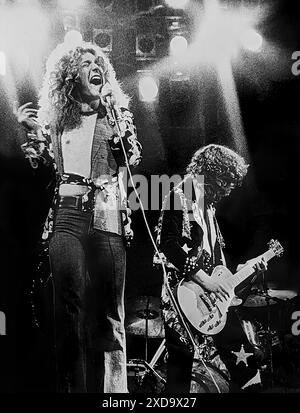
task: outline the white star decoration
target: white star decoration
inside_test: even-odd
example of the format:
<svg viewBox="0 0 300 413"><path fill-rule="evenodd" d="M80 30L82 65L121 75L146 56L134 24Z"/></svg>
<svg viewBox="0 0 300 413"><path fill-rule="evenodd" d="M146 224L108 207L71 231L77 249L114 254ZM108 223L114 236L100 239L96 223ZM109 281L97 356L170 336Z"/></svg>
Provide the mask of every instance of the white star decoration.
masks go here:
<svg viewBox="0 0 300 413"><path fill-rule="evenodd" d="M237 359L236 361L236 365L238 365L241 361L242 363L243 361L248 368L247 358L254 354L253 353L249 353L245 352L243 344L242 343L240 351L238 352L231 351L232 353L236 355Z"/></svg>
<svg viewBox="0 0 300 413"><path fill-rule="evenodd" d="M188 255L189 251L193 248L189 248L186 243L182 246L182 248Z"/></svg>

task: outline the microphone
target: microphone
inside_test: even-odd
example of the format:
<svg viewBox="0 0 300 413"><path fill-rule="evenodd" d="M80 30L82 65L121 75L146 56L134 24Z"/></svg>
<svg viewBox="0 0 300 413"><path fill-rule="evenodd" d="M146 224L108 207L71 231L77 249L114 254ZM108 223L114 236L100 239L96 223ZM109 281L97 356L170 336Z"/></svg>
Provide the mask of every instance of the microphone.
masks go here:
<svg viewBox="0 0 300 413"><path fill-rule="evenodd" d="M121 116L119 108L113 103L114 99L113 99L111 94L109 94L101 98L106 107L107 106L111 113L113 117L116 121L120 119Z"/></svg>
<svg viewBox="0 0 300 413"><path fill-rule="evenodd" d="M112 97L111 95L107 95L102 98L102 99L105 104L110 108L112 109L114 105L113 106Z"/></svg>

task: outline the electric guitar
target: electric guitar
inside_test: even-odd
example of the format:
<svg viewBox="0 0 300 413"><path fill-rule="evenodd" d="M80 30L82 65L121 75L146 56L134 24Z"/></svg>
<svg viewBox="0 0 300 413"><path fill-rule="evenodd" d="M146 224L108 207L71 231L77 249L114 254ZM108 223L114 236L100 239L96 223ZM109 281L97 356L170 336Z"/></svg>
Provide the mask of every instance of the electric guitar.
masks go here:
<svg viewBox="0 0 300 413"><path fill-rule="evenodd" d="M190 323L201 333L205 335L214 335L220 332L225 325L227 317L227 313L230 306L239 304L243 301L239 299L236 303L235 288L255 272L253 265L256 263L246 265L236 273L232 274L229 269L222 265L215 266L211 276L214 280L220 277L229 293L229 297L219 299L212 293L207 292L198 284L191 280L181 280L177 286L177 297L179 305L184 314ZM277 240L271 240L268 244L269 250L255 259L258 263L263 257L266 263L275 256L281 256L284 250ZM212 308L210 311L204 301L210 300Z"/></svg>

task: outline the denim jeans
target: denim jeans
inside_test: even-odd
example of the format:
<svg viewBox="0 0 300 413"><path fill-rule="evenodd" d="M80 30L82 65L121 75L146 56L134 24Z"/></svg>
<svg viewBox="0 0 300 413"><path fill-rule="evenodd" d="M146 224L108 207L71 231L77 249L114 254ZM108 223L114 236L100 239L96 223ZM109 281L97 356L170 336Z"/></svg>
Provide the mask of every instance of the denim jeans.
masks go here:
<svg viewBox="0 0 300 413"><path fill-rule="evenodd" d="M57 372L57 383L59 392L88 392L123 393L127 392L126 350L124 322L124 297L126 262L124 240L119 235L92 229L92 214L74 209L60 207L56 212L54 223L54 229L49 246L50 263L55 287L55 337Z"/></svg>

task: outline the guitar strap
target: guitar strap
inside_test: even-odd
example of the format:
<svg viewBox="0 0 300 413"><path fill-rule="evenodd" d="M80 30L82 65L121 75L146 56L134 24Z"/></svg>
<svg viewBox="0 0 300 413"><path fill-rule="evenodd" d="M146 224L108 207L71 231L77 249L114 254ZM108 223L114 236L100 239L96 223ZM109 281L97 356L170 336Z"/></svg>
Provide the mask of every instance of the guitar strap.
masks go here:
<svg viewBox="0 0 300 413"><path fill-rule="evenodd" d="M219 229L215 215L214 208L211 206L206 209L204 213L202 209L195 202L193 205L193 211L195 220L202 230L203 234L202 248L210 258L210 260L212 267L221 264L226 264L224 254L223 254L221 242L222 238L219 232Z"/></svg>
<svg viewBox="0 0 300 413"><path fill-rule="evenodd" d="M224 241L221 233L219 227L215 214L215 212L213 209L213 223L216 235L216 239L214 247L214 266L219 265L221 264L226 266L226 262L225 257L223 252L223 248L225 247Z"/></svg>
<svg viewBox="0 0 300 413"><path fill-rule="evenodd" d="M199 189L198 185L194 184L195 195L196 197L196 202L193 202L193 212L194 218L197 223L201 228L203 232L202 248L209 255L212 267L224 262L224 255L222 255L222 250L221 248L219 228L216 220L214 207L210 205L205 209L204 204L202 197L203 196ZM200 205L204 205L201 209Z"/></svg>
<svg viewBox="0 0 300 413"><path fill-rule="evenodd" d="M217 237L216 236L216 231L214 219L214 212L211 206L209 206L206 211L207 220L208 236L208 242L210 243L211 251L212 264L215 265L216 263L215 257L216 241Z"/></svg>
<svg viewBox="0 0 300 413"><path fill-rule="evenodd" d="M211 245L209 241L209 237L208 228L202 209L200 209L196 203L193 203L193 212L195 220L197 223L201 228L203 232L202 248L211 256L212 254Z"/></svg>

